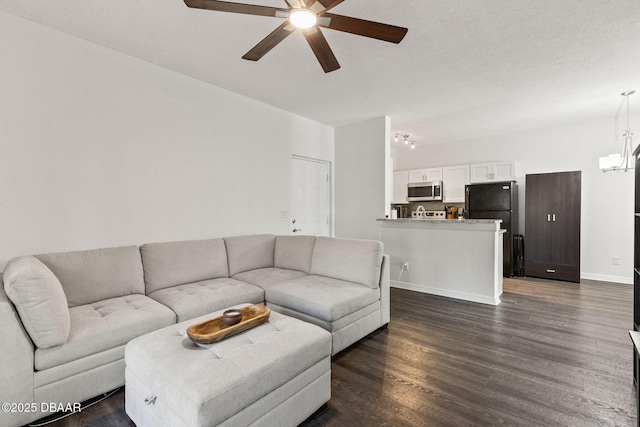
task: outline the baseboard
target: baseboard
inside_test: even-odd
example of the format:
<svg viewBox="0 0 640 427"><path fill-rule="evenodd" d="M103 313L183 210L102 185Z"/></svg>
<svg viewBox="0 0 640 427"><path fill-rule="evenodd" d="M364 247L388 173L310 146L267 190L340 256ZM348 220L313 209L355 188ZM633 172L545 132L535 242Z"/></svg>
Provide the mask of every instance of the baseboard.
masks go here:
<svg viewBox="0 0 640 427"><path fill-rule="evenodd" d="M492 305L498 305L501 301L499 297L493 298L481 295L473 294L452 290L409 283L397 281L391 281L391 287L436 295L451 298L474 302Z"/></svg>
<svg viewBox="0 0 640 427"><path fill-rule="evenodd" d="M588 273L581 273L580 276L581 279L593 280L598 281L609 282L627 284L633 284L633 277L615 276L604 275Z"/></svg>

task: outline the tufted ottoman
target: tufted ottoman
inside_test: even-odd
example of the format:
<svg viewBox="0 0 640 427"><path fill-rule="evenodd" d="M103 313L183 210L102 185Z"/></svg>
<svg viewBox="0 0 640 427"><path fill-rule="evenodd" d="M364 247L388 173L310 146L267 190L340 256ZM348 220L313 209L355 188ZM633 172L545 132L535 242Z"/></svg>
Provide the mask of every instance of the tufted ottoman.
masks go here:
<svg viewBox="0 0 640 427"><path fill-rule="evenodd" d="M138 427L153 426L296 426L310 416L330 399L330 376L331 334L322 328L272 311L268 322L213 344L207 348L198 347L187 337L186 330L190 325L221 315L219 311L158 330L134 339L128 343L125 350L126 412Z"/></svg>

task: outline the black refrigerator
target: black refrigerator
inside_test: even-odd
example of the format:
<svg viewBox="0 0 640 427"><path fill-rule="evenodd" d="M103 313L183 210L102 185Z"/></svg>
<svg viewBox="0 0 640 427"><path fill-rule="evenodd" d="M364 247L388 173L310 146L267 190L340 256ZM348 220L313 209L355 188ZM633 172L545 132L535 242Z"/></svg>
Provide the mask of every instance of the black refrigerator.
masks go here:
<svg viewBox="0 0 640 427"><path fill-rule="evenodd" d="M514 275L514 250L513 237L518 231L518 210L517 183L514 181L510 182L473 184L466 186L466 196L465 205L468 219L502 219L501 228L506 231L503 237L503 276L508 277Z"/></svg>

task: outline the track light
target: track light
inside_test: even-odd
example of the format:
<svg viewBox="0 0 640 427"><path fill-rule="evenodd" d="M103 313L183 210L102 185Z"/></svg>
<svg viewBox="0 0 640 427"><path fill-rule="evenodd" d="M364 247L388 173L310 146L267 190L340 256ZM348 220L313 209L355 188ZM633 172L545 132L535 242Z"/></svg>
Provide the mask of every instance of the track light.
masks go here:
<svg viewBox="0 0 640 427"><path fill-rule="evenodd" d="M394 142L398 143L399 142L399 138L401 137L404 143L404 145L409 145L413 150L415 147L415 143L409 139L411 135L407 134L403 134L395 133Z"/></svg>

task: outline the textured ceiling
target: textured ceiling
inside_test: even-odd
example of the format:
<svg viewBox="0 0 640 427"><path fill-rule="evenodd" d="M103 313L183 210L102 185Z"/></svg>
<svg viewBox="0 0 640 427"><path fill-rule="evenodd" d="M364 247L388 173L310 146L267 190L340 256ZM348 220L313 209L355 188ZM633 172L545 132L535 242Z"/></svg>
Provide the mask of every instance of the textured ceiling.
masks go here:
<svg viewBox="0 0 640 427"><path fill-rule="evenodd" d="M243 61L240 57L281 23L283 19L188 9L181 0L0 0L0 11L14 14L306 117L333 126L337 126L387 114L392 118L392 132L408 133L419 143L437 143L558 124L563 122L614 114L620 101L620 93L631 88L640 91L640 1L636 0L392 0L346 0L331 12L410 28L406 38L398 45L329 30L322 30L343 68L325 75L301 34L293 34L258 62ZM284 8L285 0L248 0L243 2Z"/></svg>

